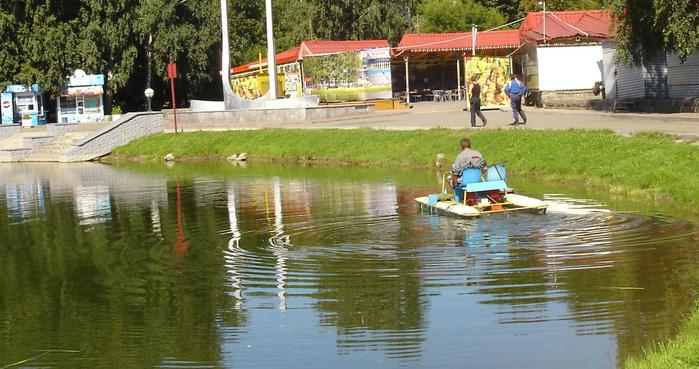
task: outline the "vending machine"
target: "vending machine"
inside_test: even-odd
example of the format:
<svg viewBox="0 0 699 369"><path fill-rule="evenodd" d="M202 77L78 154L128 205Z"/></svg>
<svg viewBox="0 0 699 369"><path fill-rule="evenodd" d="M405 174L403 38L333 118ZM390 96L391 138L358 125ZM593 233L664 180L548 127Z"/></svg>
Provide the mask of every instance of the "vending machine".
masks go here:
<svg viewBox="0 0 699 369"><path fill-rule="evenodd" d="M46 104L45 97L38 84L31 85L9 85L1 95L2 107L2 124L20 124L23 126L36 126L46 124L46 113L45 108Z"/></svg>
<svg viewBox="0 0 699 369"><path fill-rule="evenodd" d="M1 108L0 112L1 120L2 124L6 125L15 124L14 120L15 120L14 112L16 111L14 104L14 97L12 93L6 92L2 92L0 95Z"/></svg>

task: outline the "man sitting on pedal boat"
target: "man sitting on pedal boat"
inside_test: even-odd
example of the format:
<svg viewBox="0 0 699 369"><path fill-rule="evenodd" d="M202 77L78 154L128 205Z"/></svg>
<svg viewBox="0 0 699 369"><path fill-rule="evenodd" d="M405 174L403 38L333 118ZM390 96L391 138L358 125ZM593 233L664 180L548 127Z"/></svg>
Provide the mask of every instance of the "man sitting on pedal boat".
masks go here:
<svg viewBox="0 0 699 369"><path fill-rule="evenodd" d="M471 149L471 141L467 138L460 139L460 145L462 150L456 157L451 169L451 174L450 184L453 189L456 186L460 183L462 170L469 168L475 168L483 170L487 170L487 164L481 153L475 150Z"/></svg>

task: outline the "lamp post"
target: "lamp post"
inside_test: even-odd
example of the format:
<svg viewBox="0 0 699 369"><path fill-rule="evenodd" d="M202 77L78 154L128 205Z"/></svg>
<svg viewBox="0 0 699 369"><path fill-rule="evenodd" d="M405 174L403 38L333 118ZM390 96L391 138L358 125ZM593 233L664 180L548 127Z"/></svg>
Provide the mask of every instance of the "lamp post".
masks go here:
<svg viewBox="0 0 699 369"><path fill-rule="evenodd" d="M154 91L153 89L149 87L144 91L144 95L146 96L148 104L148 110L149 112L152 111L151 104L151 100L154 95Z"/></svg>
<svg viewBox="0 0 699 369"><path fill-rule="evenodd" d="M543 13L542 11L543 17L543 33L544 43L547 43L546 32L546 1L544 0L538 2L539 5L542 5L543 9Z"/></svg>

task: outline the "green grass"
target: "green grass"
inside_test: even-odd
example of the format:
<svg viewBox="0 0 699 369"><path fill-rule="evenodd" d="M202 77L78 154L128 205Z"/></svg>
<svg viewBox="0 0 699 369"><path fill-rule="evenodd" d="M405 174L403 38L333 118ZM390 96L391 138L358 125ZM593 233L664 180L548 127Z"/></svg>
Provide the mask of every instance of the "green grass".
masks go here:
<svg viewBox="0 0 699 369"><path fill-rule="evenodd" d="M652 350L648 352L641 358L633 358L628 360L625 364L624 369L682 369L699 368L699 305L689 317L679 335L673 340L666 344L661 344Z"/></svg>

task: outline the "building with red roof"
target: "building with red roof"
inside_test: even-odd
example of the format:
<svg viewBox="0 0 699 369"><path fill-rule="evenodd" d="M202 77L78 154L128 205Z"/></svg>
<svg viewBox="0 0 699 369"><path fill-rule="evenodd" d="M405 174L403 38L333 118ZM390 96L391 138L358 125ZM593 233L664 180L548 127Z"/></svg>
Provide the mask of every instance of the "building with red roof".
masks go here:
<svg viewBox="0 0 699 369"><path fill-rule="evenodd" d="M358 51L366 49L383 48L391 47L387 40L356 40L342 41L320 40L314 40L312 41L304 41L299 46L276 54L275 60L277 65L280 65L297 62L308 56L313 56L333 54ZM259 71L260 67L267 68L267 58L263 58L261 63L257 61L250 62L246 64L232 68L231 71L234 75L242 73Z"/></svg>
<svg viewBox="0 0 699 369"><path fill-rule="evenodd" d="M612 24L609 12L605 10L582 10L580 11L540 12L533 12L528 14L520 28L520 36L522 40L533 43L559 41L578 38L578 42L585 40L594 40L599 41L607 39L615 35L611 29Z"/></svg>
<svg viewBox="0 0 699 369"><path fill-rule="evenodd" d="M407 33L395 48L391 48L386 40L304 41L297 47L276 54L276 63L287 77L281 83L298 86L290 89L299 93L307 92L307 87L321 82L310 77L304 70L304 58L355 52L373 49L390 49L390 72L381 78L390 78L394 97L412 93L415 100L442 98L465 98L462 88L474 81L494 84L483 90L502 95L502 79L509 73L521 73L536 104L544 104L547 98L568 97L574 96L588 98L596 83L602 81L602 42L614 38L612 19L607 10L581 10L577 11L533 12L528 14L519 29L482 31L476 33L474 46L472 32L448 33ZM267 68L266 58L232 68L234 78L256 75ZM322 77L324 84L331 85L346 82L328 81L336 77ZM499 105L505 102L495 96ZM383 65L381 61L372 66Z"/></svg>
<svg viewBox="0 0 699 369"><path fill-rule="evenodd" d="M316 90L335 89L359 89L373 84L375 91L377 83L388 83L386 98L390 98L390 46L387 40L353 40L343 41L321 40L303 41L298 47L275 54L275 59L277 67L278 83L280 87L277 91L283 91L285 96L301 96L312 87ZM254 99L264 95L269 88L269 83L267 75L267 58L231 68L233 89L236 94L245 98ZM341 63L343 58L335 58L334 55L339 55L353 53L351 59L355 61L341 70L352 70L352 73L324 73L330 75L320 75L304 68L304 60L323 58L327 60L333 59L337 63ZM339 96L334 93L332 99L347 100L352 100L366 95L359 93L352 93L348 95ZM321 100L327 101L331 98L323 95L323 91L313 91L321 96ZM316 70L319 63L310 63ZM375 92L372 96L382 96ZM362 65L358 68L356 62Z"/></svg>
<svg viewBox="0 0 699 369"><path fill-rule="evenodd" d="M603 81L602 71L603 53L602 42L614 37L610 13L605 10L581 10L577 11L533 12L528 14L520 27L520 37L523 43L521 54L522 74L531 96L532 102L540 106L556 100L587 100L601 97L593 94L593 88Z"/></svg>
<svg viewBox="0 0 699 369"><path fill-rule="evenodd" d="M506 98L502 89L506 80L502 77L511 72L513 60L512 55L516 53L521 43L518 29L476 32L475 49L471 32L453 33L415 33L405 34L394 51L395 58L393 62L394 91L405 91L406 98L412 101L429 100L453 100L466 98L461 86L471 85L471 78L483 79L478 82L492 84L492 87L483 89L490 92L489 102L498 101L498 105L504 105ZM489 78L484 70L476 76L467 76L468 63L472 60L471 70L482 64L485 57L485 67L489 74L496 65L502 70L497 72L498 78ZM477 58L472 58L474 51Z"/></svg>
<svg viewBox="0 0 699 369"><path fill-rule="evenodd" d="M472 48L472 36L471 32L466 32L462 33L413 33L405 34L398 45L395 49L396 53L404 52L411 53L440 52L453 52L457 51L466 52L470 52ZM518 47L520 43L519 30L497 30L477 33L476 46L476 51L491 50L505 50Z"/></svg>

